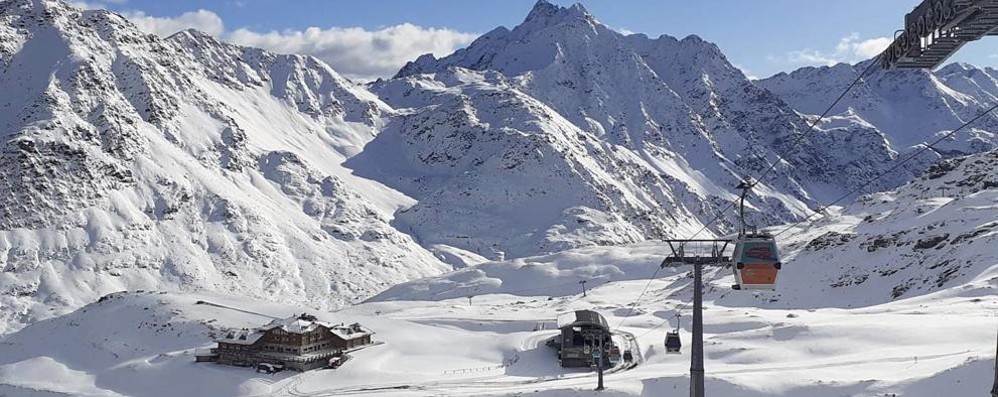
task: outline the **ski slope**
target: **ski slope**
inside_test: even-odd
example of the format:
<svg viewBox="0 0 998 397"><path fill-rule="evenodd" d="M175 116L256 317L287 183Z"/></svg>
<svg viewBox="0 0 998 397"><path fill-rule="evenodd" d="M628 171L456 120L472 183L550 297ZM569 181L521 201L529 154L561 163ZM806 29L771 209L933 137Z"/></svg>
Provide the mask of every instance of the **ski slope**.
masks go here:
<svg viewBox="0 0 998 397"><path fill-rule="evenodd" d="M193 351L210 346L210 335L226 329L259 326L273 318L301 312L303 308L246 299L206 294L179 295L156 292L119 293L63 317L38 322L0 340L0 393L30 396L44 394L158 396L192 395L289 396L388 395L410 396L445 395L449 396L538 394L548 396L591 395L596 376L590 371L559 368L554 351L542 342L558 333L550 329L558 313L591 307L606 316L624 347L633 339L639 363L634 369L616 369L606 375L607 394L626 396L683 394L688 380L688 349L680 356L664 354L663 338L677 309L688 315L689 269L665 270L651 283L637 275L655 271L654 252L665 249L652 243L617 248L588 264L566 261L565 267L580 270L610 257L633 262L618 280L593 285L584 298L577 287L560 286L534 292L479 294L469 302L465 297L425 300L372 301L331 313L308 310L331 322L360 322L376 331L375 340L385 342L350 354L355 357L339 369L262 376L249 369L193 362ZM876 396L891 392L906 396L973 395L989 387L994 353L995 304L992 281L977 281L935 293L858 308L791 309L761 305L727 305L719 296L764 300L780 292L729 292L730 276L724 268L708 274L708 297L705 310L705 344L709 393L727 396ZM648 292L632 311L628 307L647 284ZM681 324L681 338L689 345L688 320ZM567 255L584 256L599 248L589 248ZM788 267L787 272L808 272L803 268Z"/></svg>
<svg viewBox="0 0 998 397"><path fill-rule="evenodd" d="M476 264L436 277L399 284L365 302L335 312L207 293L132 292L115 294L61 317L37 322L0 339L0 393L29 396L57 394L111 396L238 395L242 396L439 395L463 396L537 394L547 396L592 395L596 377L591 371L559 368L555 353L542 342L556 334L550 325L560 313L581 309L595 309L606 317L622 346L632 346L639 364L633 368L617 368L606 375L607 394L623 396L683 395L688 381L689 355L665 355L663 339L677 312L688 319L691 290L690 268L656 270L669 249L661 243L650 242L610 247L589 247L530 257ZM733 291L730 270L718 267L707 270L705 294L705 346L708 390L712 395L735 396L972 396L988 390L993 371L998 279L994 219L998 219L998 187L992 179L998 151L941 163L915 181L896 190L865 196L849 207L835 209L823 220L791 229L781 239L785 263L777 291ZM357 351L342 368L298 374L260 375L249 369L193 363L193 354L227 329L255 327L305 309L330 322L361 323L374 330L380 344ZM689 321L678 325L689 349ZM589 292L582 296L579 281L588 279Z"/></svg>

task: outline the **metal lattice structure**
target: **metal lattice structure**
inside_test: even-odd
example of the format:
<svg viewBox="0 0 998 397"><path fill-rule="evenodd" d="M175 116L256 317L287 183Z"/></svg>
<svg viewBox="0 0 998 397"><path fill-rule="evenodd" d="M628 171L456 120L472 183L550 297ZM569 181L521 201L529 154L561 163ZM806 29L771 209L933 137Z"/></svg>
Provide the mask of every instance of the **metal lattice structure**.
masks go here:
<svg viewBox="0 0 998 397"><path fill-rule="evenodd" d="M691 361L690 397L705 397L705 375L703 345L702 288L702 269L704 265L715 266L724 266L730 263L730 256L724 255L732 241L728 240L666 240L671 250L671 254L662 263L662 267L673 267L687 265L693 265L694 272L693 315L692 331L693 335Z"/></svg>
<svg viewBox="0 0 998 397"><path fill-rule="evenodd" d="M904 68L933 69L944 62L966 44L989 35L998 35L998 0L925 0L906 16L904 29L897 32L894 42L878 57L883 69Z"/></svg>

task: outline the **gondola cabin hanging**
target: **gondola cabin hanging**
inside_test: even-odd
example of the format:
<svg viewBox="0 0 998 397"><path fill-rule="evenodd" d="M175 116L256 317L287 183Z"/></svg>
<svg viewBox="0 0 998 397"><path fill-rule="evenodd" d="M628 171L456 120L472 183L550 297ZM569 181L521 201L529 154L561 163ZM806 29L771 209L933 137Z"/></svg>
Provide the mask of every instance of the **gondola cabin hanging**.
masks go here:
<svg viewBox="0 0 998 397"><path fill-rule="evenodd" d="M736 242L732 259L737 289L756 290L774 290L777 282L778 274L782 266L775 240L772 236L765 234L745 234L740 236Z"/></svg>
<svg viewBox="0 0 998 397"><path fill-rule="evenodd" d="M665 345L667 354L680 354L682 345L680 337L678 331L669 331L666 336Z"/></svg>

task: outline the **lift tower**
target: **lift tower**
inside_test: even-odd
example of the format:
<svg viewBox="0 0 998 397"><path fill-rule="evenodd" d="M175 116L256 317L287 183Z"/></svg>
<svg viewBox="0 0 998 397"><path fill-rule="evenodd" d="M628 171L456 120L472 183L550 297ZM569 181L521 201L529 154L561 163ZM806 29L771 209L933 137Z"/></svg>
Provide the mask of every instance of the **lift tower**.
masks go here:
<svg viewBox="0 0 998 397"><path fill-rule="evenodd" d="M966 44L989 35L998 35L998 0L924 0L914 10L905 16L904 29L896 31L894 42L879 56L879 61L884 69L900 68L917 69L933 69L944 62Z"/></svg>
<svg viewBox="0 0 998 397"><path fill-rule="evenodd" d="M702 273L703 266L724 266L730 263L730 257L724 254L732 241L721 239L708 239L706 240L664 240L670 246L671 254L662 262L661 267L675 267L692 264L694 279L692 332L693 336L690 375L690 397L705 397L705 375L703 345L703 326L702 303L703 290Z"/></svg>
<svg viewBox="0 0 998 397"><path fill-rule="evenodd" d="M993 388L991 392L992 396L993 397L998 397L998 347L996 347L996 353L995 374L995 378Z"/></svg>

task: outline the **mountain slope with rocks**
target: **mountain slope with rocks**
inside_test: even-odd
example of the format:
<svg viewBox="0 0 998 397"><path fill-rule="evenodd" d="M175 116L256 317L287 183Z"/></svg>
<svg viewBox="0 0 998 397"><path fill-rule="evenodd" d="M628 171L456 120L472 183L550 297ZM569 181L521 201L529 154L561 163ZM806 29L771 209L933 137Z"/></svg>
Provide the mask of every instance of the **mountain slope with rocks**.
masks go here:
<svg viewBox="0 0 998 397"><path fill-rule="evenodd" d="M142 34L121 16L105 11L81 11L54 0L11 0L0 3L0 88L12 94L0 98L0 125L3 129L0 180L9 193L0 197L1 332L78 307L108 292L125 289L210 290L332 309L373 295L396 284L487 261L527 257L583 247L627 244L660 238L721 235L735 230L735 211L725 211L737 197L734 185L773 167L748 198L748 223L764 226L791 222L893 165L905 151L894 132L862 112L843 112L817 123L806 103L822 101L818 97L796 98L769 82L752 83L711 43L696 38L623 36L601 23L580 5L564 8L540 0L520 26L497 29L442 60L425 55L405 66L395 78L360 87L316 59L226 44L194 30L163 38ZM942 98L940 103L989 103L995 96L994 72L960 65L927 77L927 98ZM866 193L902 185L938 159L988 148L990 123L972 131L978 139L958 150L938 150L874 183ZM844 102L845 107L893 97L857 96ZM915 101L905 108L914 112L933 103Z"/></svg>
<svg viewBox="0 0 998 397"><path fill-rule="evenodd" d="M991 68L978 68L971 65L955 63L935 71L915 70L899 70L885 71L874 65L840 105L832 109L831 115L874 127L893 151L907 153L972 119L996 103L998 92L998 72ZM756 83L775 93L803 114L816 115L824 111L828 104L875 61L867 61L855 65L841 64L829 67L806 67L790 73L781 73ZM936 160L982 152L998 147L998 139L993 131L998 131L998 114L986 116L970 127L933 147L932 158L922 162L917 170L922 170Z"/></svg>
<svg viewBox="0 0 998 397"><path fill-rule="evenodd" d="M401 146L402 152L392 150L393 157L412 159L403 169L422 169L427 166L448 170L448 177L430 182L402 169L369 162L354 167L359 173L406 192L420 202L404 218L422 240L461 247L495 259L492 250L520 256L587 244L592 238L581 239L579 244L552 244L551 230L576 229L570 219L531 217L532 223L492 230L484 226L453 231L454 225L471 225L524 207L515 201L502 199L508 186L542 189L547 182L496 174L480 155L450 164L437 157L419 156L426 138L463 136L460 128L515 105L504 103L500 109L475 100L485 86L495 92L512 91L536 101L536 106L522 106L521 114L558 124L538 129L546 139L535 139L536 133L507 134L499 153L563 140L565 128L587 145L601 147L604 154L587 151L602 175L645 175L637 185L623 190L625 196L642 196L641 189L669 199L647 206L651 210L637 222L630 216L620 225L629 232L599 242L630 242L667 237L688 237L707 224L702 236L733 231L736 220L733 212L720 213L738 196L734 188L740 180L766 175L749 198L749 223L767 225L797 220L821 203L830 201L892 167L899 155L875 126L845 116L824 120L811 132L812 117L798 112L772 92L750 81L726 59L717 46L693 35L681 40L667 36L651 39L641 34L624 36L599 22L580 5L564 8L540 0L522 23L511 30L501 27L482 36L468 47L440 60L427 54L406 65L393 79L375 82L370 88L385 102L403 112L403 121L388 128L396 132L377 137L371 147ZM618 201L592 208L590 195L604 195L606 183L594 183L585 192L561 193L544 203L546 213L568 211L581 205L604 213L629 206ZM914 166L893 171L872 183L871 191L901 185L938 157L927 156ZM508 116L479 123L486 127L524 131L517 123L524 117ZM489 198L464 197L467 184L494 186L495 191L475 188ZM548 157L534 165L531 176L559 167ZM454 204L464 207L444 218L430 208ZM510 235L542 240L525 246ZM465 148L447 148L448 156L457 156ZM564 151L556 143L538 150ZM641 225L648 216L657 227ZM529 137L530 143L508 142ZM679 202L681 211L667 205Z"/></svg>
<svg viewBox="0 0 998 397"><path fill-rule="evenodd" d="M0 268L0 332L77 307L115 290L141 288L179 291L208 290L334 308L403 281L439 273L450 268L389 224L396 210L413 204L411 199L379 184L353 176L339 164L362 149L394 112L365 89L345 79L316 59L229 45L192 30L164 39L142 33L122 17L104 10L82 11L52 0L17 0L0 2L0 91L0 130L4 131L0 160Z"/></svg>

